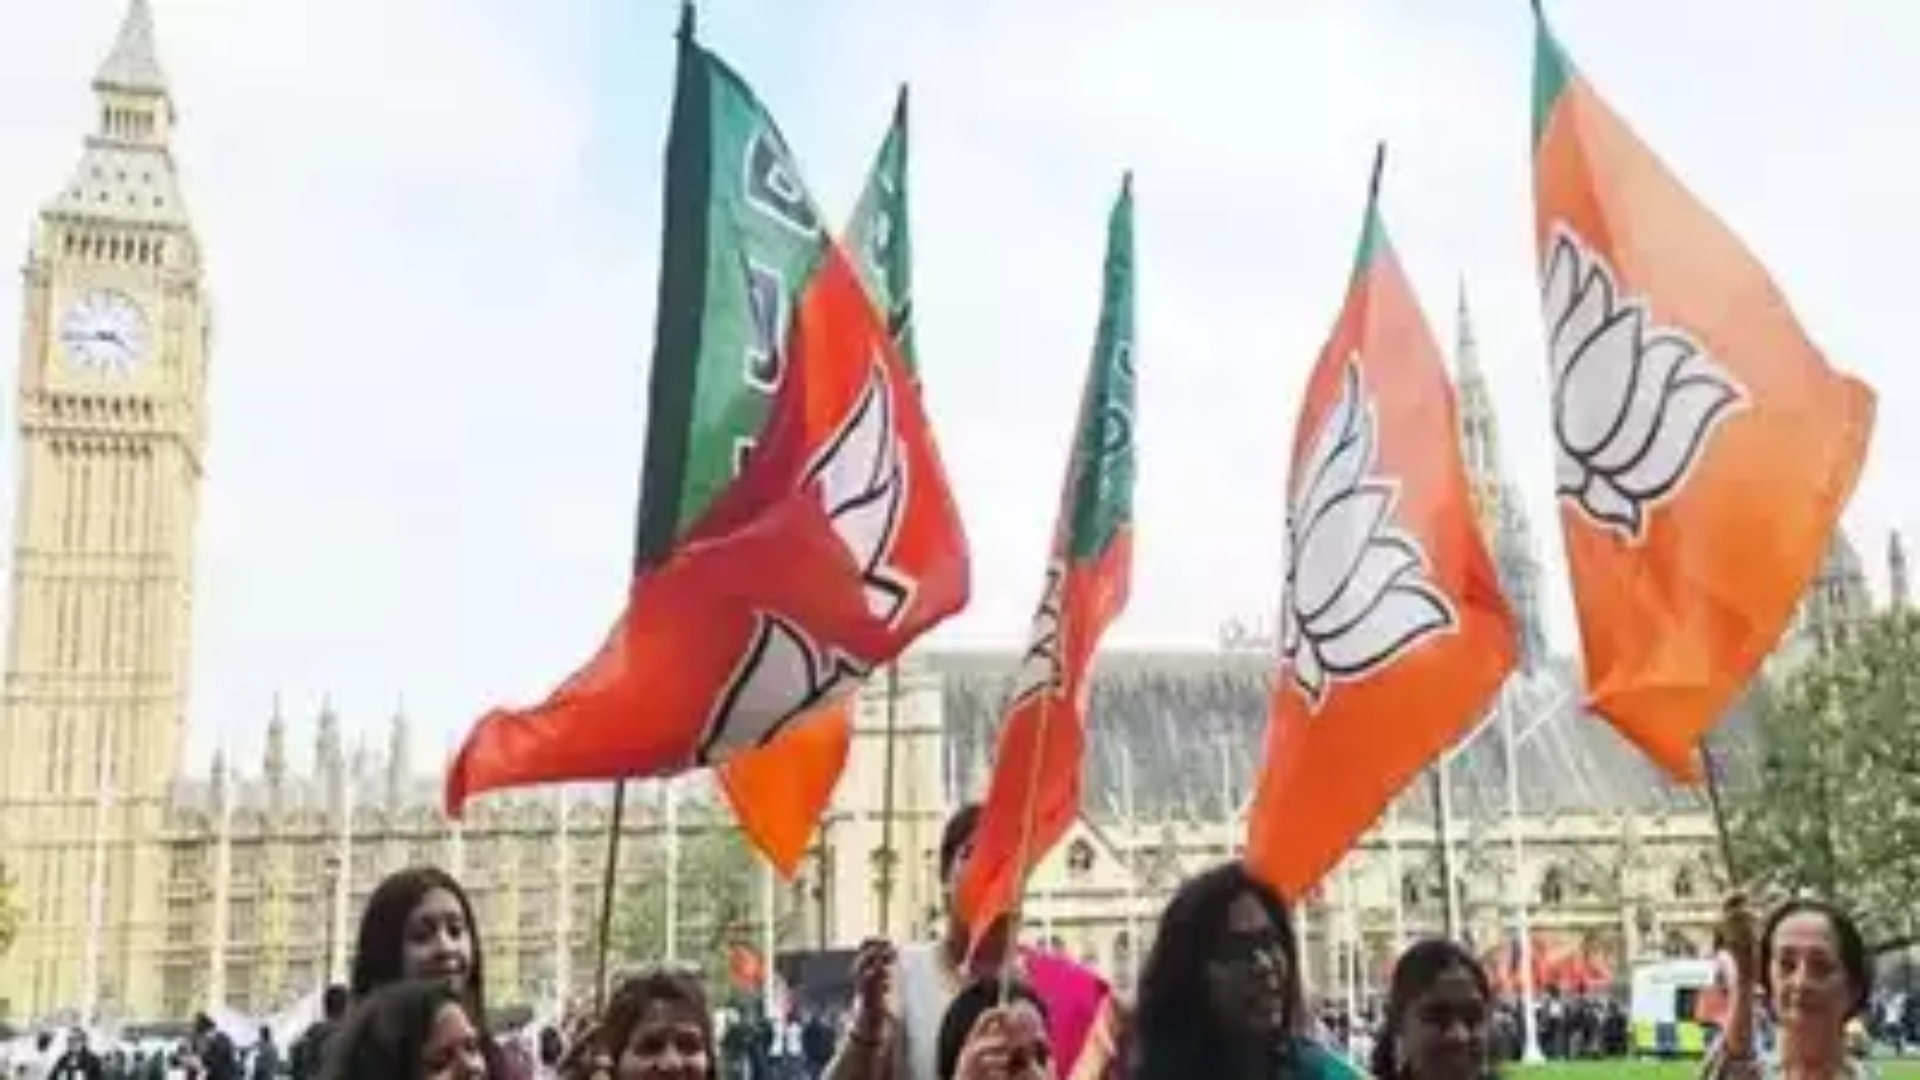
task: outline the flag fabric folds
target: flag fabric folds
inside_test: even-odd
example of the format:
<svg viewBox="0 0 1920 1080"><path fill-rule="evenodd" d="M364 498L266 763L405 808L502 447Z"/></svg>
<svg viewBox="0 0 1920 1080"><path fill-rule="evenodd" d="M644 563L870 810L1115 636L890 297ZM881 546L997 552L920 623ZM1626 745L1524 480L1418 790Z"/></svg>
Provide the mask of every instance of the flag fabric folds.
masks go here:
<svg viewBox="0 0 1920 1080"><path fill-rule="evenodd" d="M596 656L538 707L490 713L473 728L449 770L446 796L452 813L480 792L538 783L670 775L726 761L845 703L869 673L967 602L969 575L965 537L919 396L848 255L828 237L778 128L744 81L693 40L690 18L683 26L666 183L666 225L635 567L626 608Z"/></svg>
<svg viewBox="0 0 1920 1080"><path fill-rule="evenodd" d="M1249 820L1249 864L1254 873L1292 901L1305 897L1418 772L1474 725L1516 662L1516 626L1474 516L1458 437L1455 399L1437 343L1391 246L1377 204L1382 161L1377 162L1357 257L1343 308L1309 378L1296 435L1288 498L1288 561L1281 618L1281 659L1262 770Z"/></svg>
<svg viewBox="0 0 1920 1080"><path fill-rule="evenodd" d="M1808 339L1775 284L1738 238L1676 178L1581 76L1537 9L1534 152L1537 239L1551 379L1556 486L1583 643L1590 706L1675 777L1699 779L1696 749L1773 650L1816 572L1863 464L1874 424L1875 396L1864 383L1834 370Z"/></svg>
<svg viewBox="0 0 1920 1080"><path fill-rule="evenodd" d="M764 747L752 749L722 764L716 774L742 829L784 877L795 874L842 775L852 742L854 701L844 701L791 728ZM911 376L917 377L916 350L912 329L911 252L907 194L907 90L901 88L889 128L876 157L846 233L846 247Z"/></svg>
<svg viewBox="0 0 1920 1080"><path fill-rule="evenodd" d="M965 861L957 902L976 939L1017 905L1027 872L1062 838L1080 812L1089 670L1102 635L1127 604L1131 574L1135 448L1134 306L1135 300L1133 201L1130 179L1126 180L1109 216L1101 315L1069 462L1044 589L1000 739L993 773L970 857Z"/></svg>

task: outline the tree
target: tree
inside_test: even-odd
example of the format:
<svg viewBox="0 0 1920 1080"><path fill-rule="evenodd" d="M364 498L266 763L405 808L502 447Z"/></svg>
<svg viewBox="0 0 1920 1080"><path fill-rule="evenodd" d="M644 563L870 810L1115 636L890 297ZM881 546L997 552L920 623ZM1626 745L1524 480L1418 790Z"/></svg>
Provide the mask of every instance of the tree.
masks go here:
<svg viewBox="0 0 1920 1080"><path fill-rule="evenodd" d="M763 943L765 864L720 806L683 805L678 826L677 961L698 967L711 993L724 997L729 991L730 952L737 945L760 951ZM657 962L665 958L668 902L667 840L659 830L632 839L622 855L611 936L615 966ZM775 886L775 947L785 947L795 939L800 917L786 885Z"/></svg>
<svg viewBox="0 0 1920 1080"><path fill-rule="evenodd" d="M1763 683L1754 696L1760 753L1757 782L1729 794L1730 829L1740 873L1773 893L1812 892L1844 905L1860 919L1872 941L1912 936L1920 906L1920 736L1920 616L1896 610L1865 620L1848 640L1775 683Z"/></svg>

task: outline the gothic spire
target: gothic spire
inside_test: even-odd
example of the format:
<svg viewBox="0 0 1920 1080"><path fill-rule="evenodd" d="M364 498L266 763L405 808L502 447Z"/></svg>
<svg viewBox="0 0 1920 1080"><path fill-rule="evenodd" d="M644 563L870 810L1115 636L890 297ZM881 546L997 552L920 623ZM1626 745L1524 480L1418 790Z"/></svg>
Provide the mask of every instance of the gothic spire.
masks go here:
<svg viewBox="0 0 1920 1080"><path fill-rule="evenodd" d="M1480 355L1464 277L1460 285L1454 372L1461 445L1477 517L1494 559L1502 586L1520 622L1522 664L1529 669L1545 657L1546 645L1540 610L1540 568L1535 556L1530 524L1518 494L1504 471L1497 415Z"/></svg>
<svg viewBox="0 0 1920 1080"><path fill-rule="evenodd" d="M110 53L97 72L94 83L97 90L146 95L167 96L169 92L168 82L159 62L150 0L129 0L117 37Z"/></svg>

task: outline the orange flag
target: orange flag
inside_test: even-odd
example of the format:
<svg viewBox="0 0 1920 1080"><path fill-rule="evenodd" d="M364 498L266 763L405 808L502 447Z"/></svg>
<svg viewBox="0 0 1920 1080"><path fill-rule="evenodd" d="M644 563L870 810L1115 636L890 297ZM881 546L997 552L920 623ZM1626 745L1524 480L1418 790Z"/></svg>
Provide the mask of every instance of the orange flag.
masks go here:
<svg viewBox="0 0 1920 1080"><path fill-rule="evenodd" d="M1249 821L1249 865L1255 874L1293 901L1307 894L1420 770L1471 728L1515 663L1516 626L1474 516L1457 434L1455 401L1437 343L1388 241L1377 203L1384 148L1375 168L1362 237L1345 305L1310 377L1297 430L1289 496L1289 560L1282 611L1282 660L1274 691L1265 762Z"/></svg>
<svg viewBox="0 0 1920 1080"><path fill-rule="evenodd" d="M1101 315L1072 450L1043 594L995 760L995 767L970 856L965 861L956 901L976 940L1017 904L1027 873L1065 834L1080 812L1088 674L1101 637L1126 604L1130 587L1135 467L1134 286L1133 199L1128 179L1110 212Z"/></svg>
<svg viewBox="0 0 1920 1080"><path fill-rule="evenodd" d="M1875 400L1868 386L1831 368L1804 333L1763 268L1724 224L1694 198L1580 76L1536 8L1535 147L1536 227L1553 390L1556 484L1583 640L1590 705L1676 778L1699 778L1695 749L1775 647L1818 567L1863 463L1873 427Z"/></svg>

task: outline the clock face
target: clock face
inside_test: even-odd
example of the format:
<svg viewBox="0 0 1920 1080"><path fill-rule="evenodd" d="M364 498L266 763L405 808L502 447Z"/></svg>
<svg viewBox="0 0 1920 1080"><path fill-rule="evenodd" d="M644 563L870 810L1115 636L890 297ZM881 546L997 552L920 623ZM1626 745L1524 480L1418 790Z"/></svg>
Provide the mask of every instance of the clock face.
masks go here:
<svg viewBox="0 0 1920 1080"><path fill-rule="evenodd" d="M107 374L123 374L129 372L145 358L149 342L149 329L145 315L134 301L119 292L96 290L81 295L68 310L60 325L60 338L69 363L80 369Z"/></svg>

